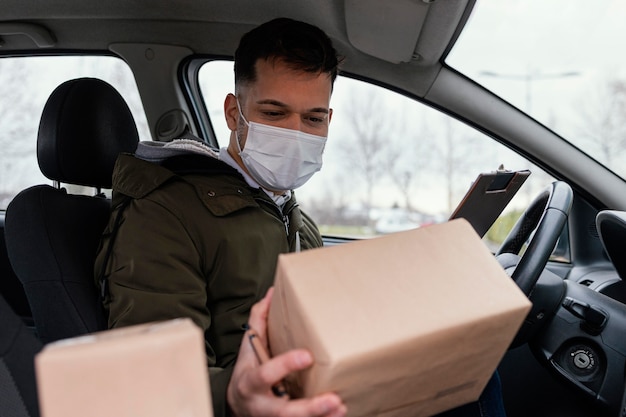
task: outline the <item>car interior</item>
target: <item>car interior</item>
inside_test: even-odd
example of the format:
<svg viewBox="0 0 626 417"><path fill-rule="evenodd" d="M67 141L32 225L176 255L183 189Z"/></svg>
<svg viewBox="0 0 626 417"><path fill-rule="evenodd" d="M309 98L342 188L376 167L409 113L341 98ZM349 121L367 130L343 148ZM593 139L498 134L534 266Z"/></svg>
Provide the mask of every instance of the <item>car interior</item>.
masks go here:
<svg viewBox="0 0 626 417"><path fill-rule="evenodd" d="M44 108L38 133L37 146L39 166L44 174L58 186L44 184L31 187L18 194L7 207L5 218L5 241L11 265L22 284L30 306L38 337L44 343L105 329L106 319L95 285L94 274L95 254L110 213L110 199L98 191L94 196L69 194L60 184L81 184L100 190L111 187L113 169L117 155L123 152L134 152L138 142L138 135L132 115L123 99L115 89L101 80L85 78L72 80L62 84L53 92ZM41 256L38 262L31 262L32 248Z"/></svg>
<svg viewBox="0 0 626 417"><path fill-rule="evenodd" d="M0 346L0 381L2 389L0 404L4 414L12 416L38 416L39 412L34 363L33 358L41 349L43 344L35 335L30 327L26 325L22 319L7 302L4 297L0 296L0 315L1 319Z"/></svg>
<svg viewBox="0 0 626 417"><path fill-rule="evenodd" d="M620 253L626 237L626 181L615 168L563 136L518 103L514 104L450 64L448 58L483 10L503 11L490 0L430 0L246 1L182 0L174 3L164 0L104 4L91 0L56 0L40 3L6 0L0 12L0 79L8 92L0 97L0 107L7 116L20 103L41 97L42 107L14 120L28 126L29 165L39 176L26 185L18 181L17 160L25 156L9 147L24 134L8 122L0 139L7 150L5 160L0 157L0 192L12 188L0 213L0 407L15 416L39 416L32 358L46 343L103 329L107 326L94 281L93 261L111 206L111 176L116 157L121 152L133 152L140 140L169 141L189 134L216 148L224 144L219 108L230 85L211 65L225 63L225 74L232 77L232 56L241 35L260 23L282 15L306 21L325 29L344 58L333 101L358 114L357 123L337 129L345 137L347 128L360 133L374 113L387 110L416 119L422 118L402 103L414 102L481 135L528 162L515 170L531 169L538 185L517 194L527 198L499 240L490 247L502 266L534 305L498 369L508 417L623 416L626 369L626 264ZM41 88L36 79L46 77L46 58L61 57L75 59L83 56L113 58L118 62L104 77L87 71L62 75ZM327 212L312 204L327 246L370 237L356 234L354 225L363 212L346 203L340 207L326 204L339 213L357 213L341 226L325 224ZM363 100L371 112L364 116L350 99L352 83L366 84L396 94L406 101L385 101L382 95ZM467 178L450 180L463 192L478 173L497 168L497 158L489 158L489 164L468 167ZM27 74L16 62L41 58L43 64L28 82L16 82ZM37 93L23 94L11 87L29 85ZM137 102L125 92L129 81L137 92ZM436 138L434 125L418 133ZM342 155L357 159L354 145ZM466 159L480 150L462 148ZM373 156L387 142L374 142ZM430 216L428 222L446 221L447 217ZM69 61L73 70L82 69L79 61ZM464 146L477 146L466 134ZM438 172L433 178L440 184L446 178ZM440 131L454 132L447 124L440 124ZM458 202L447 195L449 209ZM388 183L378 186L390 194ZM312 194L326 198L317 188ZM418 136L402 132L409 140ZM332 188L342 188L338 180Z"/></svg>

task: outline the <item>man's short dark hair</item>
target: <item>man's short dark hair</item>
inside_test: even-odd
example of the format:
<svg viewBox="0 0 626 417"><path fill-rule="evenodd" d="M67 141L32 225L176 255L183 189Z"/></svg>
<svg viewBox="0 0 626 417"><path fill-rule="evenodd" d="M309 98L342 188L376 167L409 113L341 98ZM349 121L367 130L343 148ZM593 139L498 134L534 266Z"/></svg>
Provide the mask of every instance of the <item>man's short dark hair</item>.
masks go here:
<svg viewBox="0 0 626 417"><path fill-rule="evenodd" d="M258 59L262 59L271 61L275 60L283 62L293 69L313 73L328 73L331 79L331 86L338 74L339 57L329 37L319 28L307 23L287 18L277 18L261 25L250 31L243 36L235 53L235 85L244 84L256 81L255 65Z"/></svg>

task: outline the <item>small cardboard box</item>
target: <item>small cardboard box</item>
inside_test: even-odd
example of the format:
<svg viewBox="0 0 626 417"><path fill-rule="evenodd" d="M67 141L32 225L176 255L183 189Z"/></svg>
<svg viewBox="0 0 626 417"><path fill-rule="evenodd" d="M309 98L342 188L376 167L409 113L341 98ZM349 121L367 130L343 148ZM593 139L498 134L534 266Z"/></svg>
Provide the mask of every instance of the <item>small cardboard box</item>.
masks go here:
<svg viewBox="0 0 626 417"><path fill-rule="evenodd" d="M136 417L140 416L161 417L183 416L188 417L209 417L213 416L209 387L209 379L202 331L189 319L176 319L163 322L132 326L54 342L45 346L35 359L40 408L42 417Z"/></svg>
<svg viewBox="0 0 626 417"><path fill-rule="evenodd" d="M292 396L310 396L329 391L338 393L348 408L348 416L429 416L477 400L514 337L532 305L501 267L467 221L460 219L445 223L346 244L280 256L276 274L275 291L270 308L268 326L270 350L274 356L292 348L306 348L312 352L316 362L311 368L288 379L286 385Z"/></svg>

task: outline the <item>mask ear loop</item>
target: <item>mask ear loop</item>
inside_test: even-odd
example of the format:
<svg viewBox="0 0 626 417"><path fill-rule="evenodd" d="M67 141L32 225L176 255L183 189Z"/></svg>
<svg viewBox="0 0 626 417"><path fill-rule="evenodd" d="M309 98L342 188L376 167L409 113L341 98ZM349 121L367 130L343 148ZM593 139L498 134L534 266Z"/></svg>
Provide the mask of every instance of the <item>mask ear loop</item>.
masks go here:
<svg viewBox="0 0 626 417"><path fill-rule="evenodd" d="M238 111L242 119L247 127L249 127L249 123L246 119L242 112L241 106L238 97L236 97L236 100ZM238 151L239 154L241 154L242 150L238 133L238 129L236 132L236 139Z"/></svg>

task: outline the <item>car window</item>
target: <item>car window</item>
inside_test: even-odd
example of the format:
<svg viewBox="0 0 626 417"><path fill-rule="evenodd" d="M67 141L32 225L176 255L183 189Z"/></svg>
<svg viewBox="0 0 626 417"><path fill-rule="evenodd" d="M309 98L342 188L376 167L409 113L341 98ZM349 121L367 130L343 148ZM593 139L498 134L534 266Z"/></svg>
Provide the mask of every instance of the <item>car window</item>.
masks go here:
<svg viewBox="0 0 626 417"><path fill-rule="evenodd" d="M581 3L569 0L533 0L510 2L498 0L482 0L477 3L465 28L446 59L446 63L489 89L553 130L626 180L626 149L624 142L626 119L626 66L620 53L626 45L626 9L623 2L610 0L598 0L589 8L581 7ZM580 30L591 25L594 30ZM583 50L585 59L580 59ZM530 21L533 29L528 30ZM555 25L557 15L559 24Z"/></svg>
<svg viewBox="0 0 626 417"><path fill-rule="evenodd" d="M80 77L95 77L108 82L116 88L128 103L136 121L141 138L147 140L150 136L143 109L132 73L126 64L120 59L105 56L91 57L76 56L66 57L45 56L47 57L17 57L0 59L0 83L2 90L0 101L0 143L2 150L0 154L0 210L5 210L12 198L20 191L34 184L50 184L51 182L42 175L39 169L36 156L36 145L39 122L43 108L52 91L64 81ZM74 188L74 193L82 190Z"/></svg>
<svg viewBox="0 0 626 417"><path fill-rule="evenodd" d="M333 113L322 170L296 192L301 206L315 219L324 235L363 238L446 221L479 173L494 171L502 165L509 170L530 170L532 174L484 239L494 251L532 199L554 180L551 176L504 146L478 131L423 104L386 89L363 82L340 76L336 82L331 101ZM220 146L226 146L230 135L223 116L224 95L233 91L233 77L232 62L214 61L205 64L199 72L199 84Z"/></svg>

